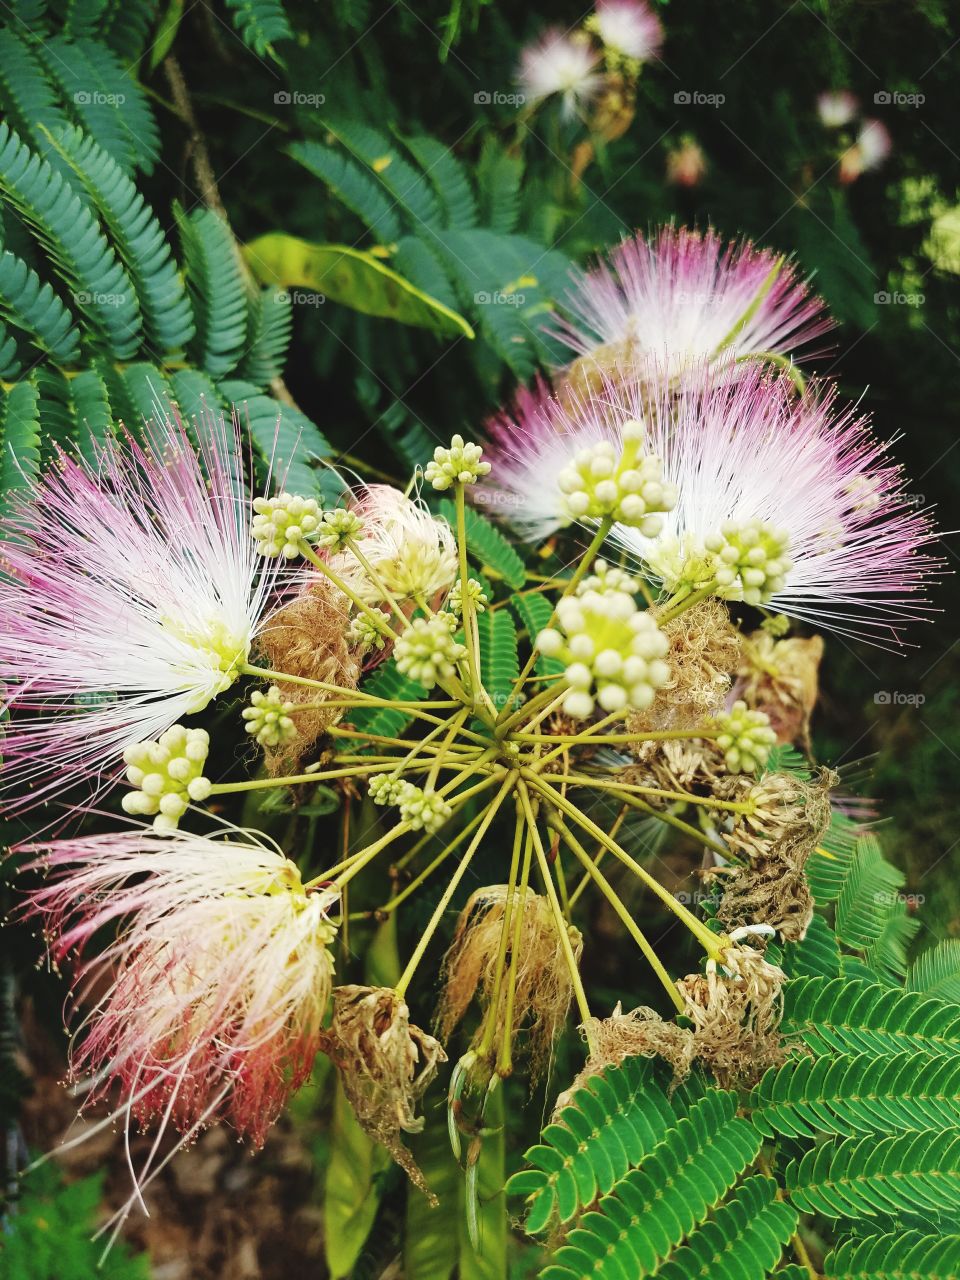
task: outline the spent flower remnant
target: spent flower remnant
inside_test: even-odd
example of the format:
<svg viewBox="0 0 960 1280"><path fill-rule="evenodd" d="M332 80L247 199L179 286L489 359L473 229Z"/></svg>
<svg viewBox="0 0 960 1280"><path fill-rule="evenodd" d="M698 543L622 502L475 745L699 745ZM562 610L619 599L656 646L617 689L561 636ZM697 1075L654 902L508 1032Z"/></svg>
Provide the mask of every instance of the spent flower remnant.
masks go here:
<svg viewBox="0 0 960 1280"><path fill-rule="evenodd" d="M700 232L667 226L648 238L639 235L624 241L591 271L582 273L562 303L567 316L556 326L555 336L575 354L603 367L630 362L652 374L651 362L656 362L658 375L674 377L690 364L709 359L723 366L749 356L792 356L832 327L821 301L810 293L792 263L747 241L725 243L715 231Z"/></svg>
<svg viewBox="0 0 960 1280"><path fill-rule="evenodd" d="M267 617L276 570L264 566L249 535L250 515L243 474L239 424L208 415L195 425L200 448L194 447L179 417L170 413L145 425L145 444L124 433L95 446L91 460L59 459L30 494L16 497L0 525L3 571L0 575L0 680L10 717L5 727L4 780L7 785L38 781L35 796L41 797L75 778L109 773L129 746L153 739L183 717L200 711L235 682Z"/></svg>

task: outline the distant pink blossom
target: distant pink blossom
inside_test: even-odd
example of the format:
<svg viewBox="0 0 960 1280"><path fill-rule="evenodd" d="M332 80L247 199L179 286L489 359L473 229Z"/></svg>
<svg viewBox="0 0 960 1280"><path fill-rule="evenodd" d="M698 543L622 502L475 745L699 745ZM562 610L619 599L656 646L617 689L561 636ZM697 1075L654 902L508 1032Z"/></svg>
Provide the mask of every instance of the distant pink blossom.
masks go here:
<svg viewBox="0 0 960 1280"><path fill-rule="evenodd" d="M821 93L817 99L817 109L820 120L824 127L832 129L843 127L854 119L859 110L859 100L850 90L833 90Z"/></svg>
<svg viewBox="0 0 960 1280"><path fill-rule="evenodd" d="M637 61L644 62L657 55L663 43L663 27L658 18L643 0L597 0L595 12L589 23L607 49Z"/></svg>
<svg viewBox="0 0 960 1280"><path fill-rule="evenodd" d="M588 102L600 88L604 77L598 72L599 55L587 39L577 35L568 35L558 28L548 28L537 41L525 47L522 52L518 81L527 103L535 104L555 95L561 96L564 113L569 115Z"/></svg>
<svg viewBox="0 0 960 1280"><path fill-rule="evenodd" d="M840 163L840 181L847 184L854 181L863 173L879 168L889 156L892 150L892 138L887 128L881 121L874 119L865 119L862 124L854 144L842 155Z"/></svg>
<svg viewBox="0 0 960 1280"><path fill-rule="evenodd" d="M555 335L576 355L592 355L605 350L631 360L640 368L651 360L672 377L690 364L709 358L723 365L747 355L763 352L791 356L832 327L821 300L812 294L788 259L744 241L726 243L714 230L700 232L666 226L648 238L639 233L611 251L608 259L580 276L560 304L567 316L559 322Z"/></svg>

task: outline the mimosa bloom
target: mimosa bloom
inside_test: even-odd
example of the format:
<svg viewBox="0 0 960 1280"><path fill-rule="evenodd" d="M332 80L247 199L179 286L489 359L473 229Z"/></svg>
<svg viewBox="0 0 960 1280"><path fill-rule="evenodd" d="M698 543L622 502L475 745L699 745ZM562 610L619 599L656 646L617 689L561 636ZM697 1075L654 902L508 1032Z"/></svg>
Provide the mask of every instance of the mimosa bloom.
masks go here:
<svg viewBox="0 0 960 1280"><path fill-rule="evenodd" d="M817 99L817 111L821 122L825 128L836 129L850 123L855 117L859 109L859 102L855 95L847 89L822 92Z"/></svg>
<svg viewBox="0 0 960 1280"><path fill-rule="evenodd" d="M602 77L598 72L599 56L587 38L567 35L554 27L544 32L539 41L528 46L522 51L518 82L528 103L534 104L556 94L562 95L564 114L572 114L577 108L591 99L602 84Z"/></svg>
<svg viewBox="0 0 960 1280"><path fill-rule="evenodd" d="M39 779L38 797L79 777L111 772L129 746L156 738L179 719L199 711L234 683L265 617L276 568L262 570L249 531L251 508L244 485L239 426L211 416L195 425L200 451L193 446L182 423L174 417L146 424L144 446L127 433L98 446L91 461L60 458L30 495L13 499L10 512L0 523L0 679L11 715L3 747L5 786Z"/></svg>
<svg viewBox="0 0 960 1280"><path fill-rule="evenodd" d="M27 914L41 918L53 962L77 955L73 1007L82 1015L71 1047L71 1076L90 1078L84 1107L120 1092L116 1115L164 1128L171 1123L188 1139L202 1127L223 1120L259 1145L289 1097L307 1078L320 1042L322 1019L330 996L333 966L329 946L336 932L328 917L337 899L329 893L306 889L295 864L270 848L176 833L166 838L137 829L30 846L25 851L40 855L29 869L50 869L51 880L32 895ZM87 960L84 948L105 926L119 930L101 955ZM136 1175L141 1186L148 1180L150 1160Z"/></svg>
<svg viewBox="0 0 960 1280"><path fill-rule="evenodd" d="M581 276L562 303L568 315L554 334L578 356L588 356L603 364L629 361L642 370L653 360L662 375L673 377L690 363L710 359L724 364L752 354L773 353L788 357L832 327L821 300L811 294L792 264L772 251L757 249L748 241L726 243L713 229L704 233L666 226L648 240L639 234L611 251L609 259Z"/></svg>
<svg viewBox="0 0 960 1280"><path fill-rule="evenodd" d="M708 587L725 598L752 599L754 590L770 610L802 619L822 628L884 644L898 643L901 626L930 614L922 591L941 566L925 549L937 537L928 512L919 508L906 491L901 469L886 459L889 445L874 438L868 420L853 408L838 408L834 388L815 385L798 398L789 379L747 364L730 385L719 385L707 366L674 392L610 383L602 396L610 422L646 415L643 423L679 498L656 539L646 539L639 530L618 526L612 536L675 592ZM736 550L735 564L724 554Z"/></svg>
<svg viewBox="0 0 960 1280"><path fill-rule="evenodd" d="M458 572L456 545L452 529L445 520L433 516L426 507L389 485L375 484L361 489L351 509L362 522L364 536L358 550L387 589L398 599L431 599L451 586ZM371 579L351 550L347 549L330 561L332 566L369 604L382 601L382 591Z"/></svg>
<svg viewBox="0 0 960 1280"><path fill-rule="evenodd" d="M639 62L647 61L658 53L663 41L663 28L658 18L643 0L597 0L595 13L588 19L587 26L596 33L608 51Z"/></svg>

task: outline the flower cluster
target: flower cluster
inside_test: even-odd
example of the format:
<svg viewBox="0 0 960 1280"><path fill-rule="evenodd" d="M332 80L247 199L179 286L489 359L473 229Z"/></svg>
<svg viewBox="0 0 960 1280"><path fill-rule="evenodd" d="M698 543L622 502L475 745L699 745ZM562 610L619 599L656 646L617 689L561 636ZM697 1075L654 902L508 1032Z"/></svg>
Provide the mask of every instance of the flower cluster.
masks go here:
<svg viewBox="0 0 960 1280"><path fill-rule="evenodd" d="M737 700L729 710L718 715L717 723L721 731L716 739L717 746L723 751L726 765L731 773L747 773L756 771L767 763L771 749L776 743L776 733L770 726L770 719L763 711L749 709L745 701Z"/></svg>
<svg viewBox="0 0 960 1280"><path fill-rule="evenodd" d="M490 463L482 460L482 448L474 443L466 443L461 435L457 434L452 437L450 447L437 446L433 458L425 468L424 477L437 491L443 491L455 484L474 484L481 477L490 473Z"/></svg>
<svg viewBox="0 0 960 1280"><path fill-rule="evenodd" d="M278 686L272 684L266 692L255 690L251 695L249 707L243 709L241 714L245 722L245 731L252 736L262 745L275 747L292 741L297 732L295 723L291 716L296 704L284 699Z"/></svg>
<svg viewBox="0 0 960 1280"><path fill-rule="evenodd" d="M602 440L580 450L558 476L561 508L570 521L608 519L629 527L636 527L647 537L655 538L664 524L660 513L671 510L677 499L676 488L663 480L661 460L654 455L642 452L644 433L641 422L629 420L621 426L619 451L614 440Z"/></svg>

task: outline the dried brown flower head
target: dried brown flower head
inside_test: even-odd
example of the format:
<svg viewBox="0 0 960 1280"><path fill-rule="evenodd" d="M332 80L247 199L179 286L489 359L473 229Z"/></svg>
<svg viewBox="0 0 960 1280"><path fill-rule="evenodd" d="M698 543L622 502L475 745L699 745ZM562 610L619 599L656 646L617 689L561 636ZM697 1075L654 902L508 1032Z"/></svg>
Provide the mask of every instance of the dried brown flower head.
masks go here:
<svg viewBox="0 0 960 1280"><path fill-rule="evenodd" d="M632 714L627 721L628 730L635 732L696 727L722 710L733 683L733 677L742 664L740 633L731 624L727 607L718 599L709 597L661 627L671 644L665 660L670 668L670 678L650 710Z"/></svg>
<svg viewBox="0 0 960 1280"><path fill-rule="evenodd" d="M487 1015L496 1017L495 1043L499 1043L506 1032L507 993L512 969L515 991L510 1032L527 1027L533 1080L541 1075L554 1041L567 1014L572 994L572 985L560 937L548 900L527 888L522 898L518 889L512 895L507 885L494 885L475 891L464 908L443 966L445 986L438 1014L439 1031L445 1040L461 1020L476 994ZM506 962L494 1014L490 1014L503 929L507 929ZM569 925L569 934L577 960L582 952L582 939L578 930ZM514 950L519 911L519 942Z"/></svg>
<svg viewBox="0 0 960 1280"><path fill-rule="evenodd" d="M383 1145L419 1188L430 1195L420 1170L400 1136L402 1132L415 1133L423 1130L424 1120L416 1114L417 1104L447 1057L439 1041L410 1022L407 1005L394 989L348 985L335 988L333 1018L327 1038L327 1051L340 1072L343 1088L365 1133Z"/></svg>
<svg viewBox="0 0 960 1280"><path fill-rule="evenodd" d="M725 839L733 852L749 860L745 865L714 868L710 874L723 880L723 893L717 915L725 926L732 927L758 922L772 925L786 941L802 941L813 914L813 900L804 874L807 860L822 838L830 822L829 790L836 783L836 775L822 769L810 782L793 774L770 773L755 785L742 778L723 779L716 790L726 798L749 799L755 807L752 813L738 816Z"/></svg>
<svg viewBox="0 0 960 1280"><path fill-rule="evenodd" d="M592 1047L586 1063L569 1088L559 1095L555 1108L555 1114L570 1102L574 1093L590 1078L620 1064L630 1056L660 1057L672 1066L674 1086L682 1082L689 1073L696 1052L695 1037L691 1030L665 1020L651 1008L641 1006L623 1014L619 1002L612 1014L606 1019L592 1018L582 1025L581 1031Z"/></svg>
<svg viewBox="0 0 960 1280"><path fill-rule="evenodd" d="M360 675L360 662L345 638L349 621L349 609L347 599L330 583L318 579L273 615L258 639L259 650L269 667L296 676L338 685L347 690L355 689ZM325 695L319 690L286 682L278 682L283 700L296 704L290 714L298 733L288 745L265 749L268 768L273 775L295 771L306 753L326 729L343 716L342 708L315 707ZM309 709L295 710L297 704L310 704Z"/></svg>
<svg viewBox="0 0 960 1280"><path fill-rule="evenodd" d="M757 1080L769 1066L783 1061L785 1053L779 1033L782 1010L782 992L785 976L782 970L766 961L761 950L737 943L726 950L720 968L715 961L708 961L705 974L689 975L676 984L685 1004L684 1013L692 1021L696 1058L706 1066L722 1086L749 1084Z"/></svg>
<svg viewBox="0 0 960 1280"><path fill-rule="evenodd" d="M752 708L762 710L768 715L781 743L799 743L806 751L810 748L809 734L810 720L818 695L818 672L824 649L823 637L776 639L761 629L743 640L742 660L738 670L738 694Z"/></svg>

